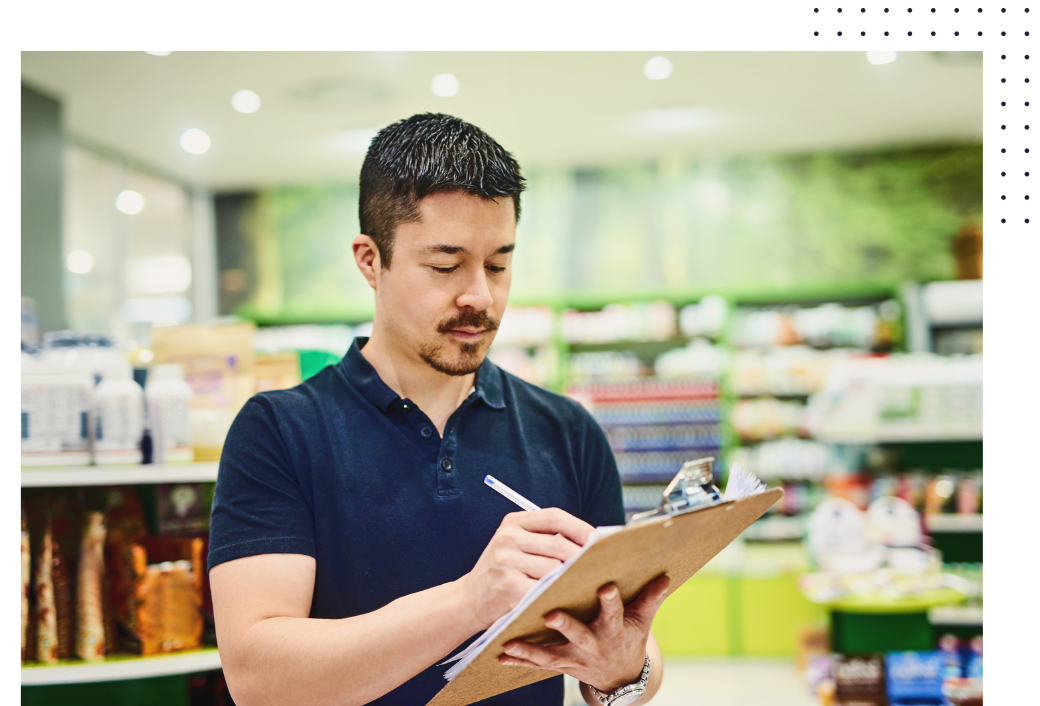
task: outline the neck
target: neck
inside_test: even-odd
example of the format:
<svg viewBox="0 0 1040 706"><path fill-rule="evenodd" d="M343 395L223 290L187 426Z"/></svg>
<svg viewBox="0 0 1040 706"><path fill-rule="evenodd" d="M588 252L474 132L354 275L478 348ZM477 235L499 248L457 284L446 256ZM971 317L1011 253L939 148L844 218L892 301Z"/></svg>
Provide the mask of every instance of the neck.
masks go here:
<svg viewBox="0 0 1040 706"><path fill-rule="evenodd" d="M398 350L393 344L391 338L376 324L369 340L361 350L361 354L373 367L383 382L401 397L410 399L428 416L442 435L448 419L467 397L475 384L476 372L463 376L451 376L435 370L414 353Z"/></svg>

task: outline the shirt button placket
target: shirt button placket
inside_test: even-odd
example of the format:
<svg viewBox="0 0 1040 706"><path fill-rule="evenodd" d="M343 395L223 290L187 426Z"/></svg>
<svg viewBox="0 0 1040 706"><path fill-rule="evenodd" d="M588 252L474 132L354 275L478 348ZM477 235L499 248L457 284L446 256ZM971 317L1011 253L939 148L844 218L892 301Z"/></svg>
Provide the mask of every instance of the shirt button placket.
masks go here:
<svg viewBox="0 0 1040 706"><path fill-rule="evenodd" d="M440 458L440 470L438 474L438 493L443 496L458 495L457 475L455 471L455 460L454 456L456 440L455 430L453 426L447 426L442 439Z"/></svg>

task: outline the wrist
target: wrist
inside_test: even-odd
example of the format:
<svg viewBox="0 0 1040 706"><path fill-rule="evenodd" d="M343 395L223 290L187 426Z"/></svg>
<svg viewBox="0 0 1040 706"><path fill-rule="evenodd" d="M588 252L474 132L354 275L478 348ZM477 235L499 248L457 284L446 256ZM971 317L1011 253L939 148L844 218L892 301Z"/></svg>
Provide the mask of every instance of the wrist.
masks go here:
<svg viewBox="0 0 1040 706"><path fill-rule="evenodd" d="M452 607L456 614L463 619L459 622L466 627L468 634L472 635L487 629L490 625L479 616L475 600L468 589L468 583L469 573L450 583Z"/></svg>
<svg viewBox="0 0 1040 706"><path fill-rule="evenodd" d="M594 690L599 692L598 696L602 702L602 697L611 695L619 689L629 685L644 682L641 687L646 688L645 680L649 677L650 667L650 653L644 652L643 656L635 667L634 671L627 672L614 681L602 686L595 684L589 684Z"/></svg>
<svg viewBox="0 0 1040 706"><path fill-rule="evenodd" d="M635 682L640 679L644 665L644 658L641 657L635 668L627 671L609 683L603 686L593 684L589 684L597 690L604 693L610 693L624 686Z"/></svg>
<svg viewBox="0 0 1040 706"><path fill-rule="evenodd" d="M627 679L616 684L609 685L609 688L600 688L590 684L586 684L593 698L600 704L614 706L627 706L641 699L647 690L651 669L649 652L645 652L638 676L632 679Z"/></svg>

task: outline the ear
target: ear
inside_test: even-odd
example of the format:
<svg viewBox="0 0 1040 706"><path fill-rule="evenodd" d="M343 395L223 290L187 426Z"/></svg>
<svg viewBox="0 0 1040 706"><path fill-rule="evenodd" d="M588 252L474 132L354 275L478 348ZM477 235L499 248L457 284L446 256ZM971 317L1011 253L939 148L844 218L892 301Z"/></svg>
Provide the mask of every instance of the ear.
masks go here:
<svg viewBox="0 0 1040 706"><path fill-rule="evenodd" d="M358 234L353 241L352 248L356 263L361 273L373 289L377 289L377 275L381 265L378 249L373 239L365 234Z"/></svg>

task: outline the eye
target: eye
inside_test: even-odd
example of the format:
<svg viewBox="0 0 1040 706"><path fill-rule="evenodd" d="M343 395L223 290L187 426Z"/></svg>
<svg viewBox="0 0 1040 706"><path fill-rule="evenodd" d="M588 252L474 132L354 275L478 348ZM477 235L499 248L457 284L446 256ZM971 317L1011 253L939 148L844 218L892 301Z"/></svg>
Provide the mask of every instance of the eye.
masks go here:
<svg viewBox="0 0 1040 706"><path fill-rule="evenodd" d="M486 268L488 271L494 274L499 274L505 271L507 269L503 266L499 266L487 265Z"/></svg>
<svg viewBox="0 0 1040 706"><path fill-rule="evenodd" d="M433 266L432 269L437 272L443 274L450 274L458 269L458 265L450 267L439 267Z"/></svg>

